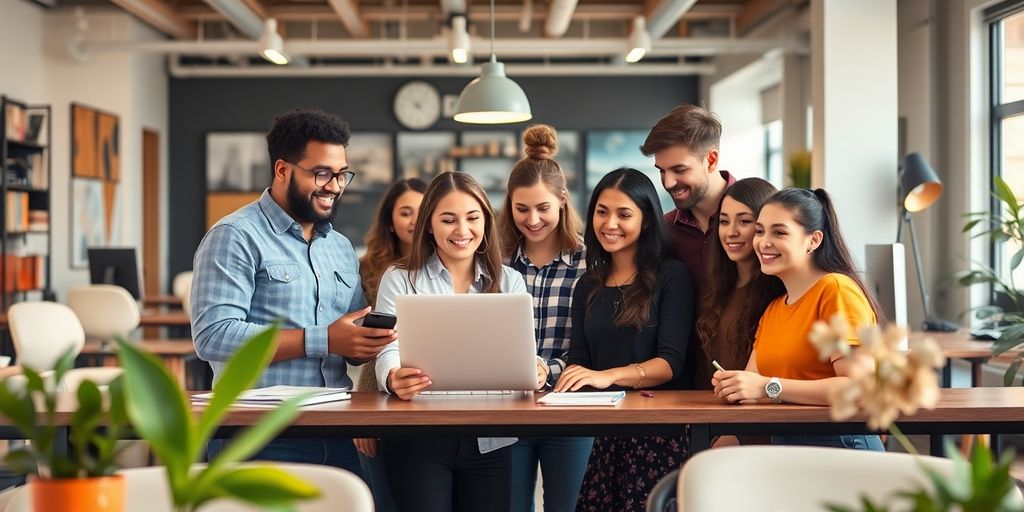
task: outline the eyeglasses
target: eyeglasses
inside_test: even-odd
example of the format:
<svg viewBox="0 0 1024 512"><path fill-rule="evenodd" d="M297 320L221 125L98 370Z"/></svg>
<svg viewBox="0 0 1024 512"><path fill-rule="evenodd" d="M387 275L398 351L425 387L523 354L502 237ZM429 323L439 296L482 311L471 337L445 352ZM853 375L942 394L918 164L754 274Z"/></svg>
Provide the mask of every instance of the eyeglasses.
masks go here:
<svg viewBox="0 0 1024 512"><path fill-rule="evenodd" d="M305 168L297 164L288 162L293 166L313 174L315 178L315 184L319 187L325 187L332 179L336 179L341 187L346 187L351 183L355 176L355 172L347 170L336 172L328 170L318 170L316 171Z"/></svg>

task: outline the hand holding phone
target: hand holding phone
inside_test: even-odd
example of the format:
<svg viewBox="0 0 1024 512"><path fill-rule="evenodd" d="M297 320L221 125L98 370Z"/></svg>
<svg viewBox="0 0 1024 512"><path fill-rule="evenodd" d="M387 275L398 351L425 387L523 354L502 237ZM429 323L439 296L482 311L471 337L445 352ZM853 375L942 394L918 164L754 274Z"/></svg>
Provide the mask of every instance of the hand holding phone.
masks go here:
<svg viewBox="0 0 1024 512"><path fill-rule="evenodd" d="M391 314L373 311L372 311L356 322L363 327L383 329L393 329L397 322L397 317Z"/></svg>

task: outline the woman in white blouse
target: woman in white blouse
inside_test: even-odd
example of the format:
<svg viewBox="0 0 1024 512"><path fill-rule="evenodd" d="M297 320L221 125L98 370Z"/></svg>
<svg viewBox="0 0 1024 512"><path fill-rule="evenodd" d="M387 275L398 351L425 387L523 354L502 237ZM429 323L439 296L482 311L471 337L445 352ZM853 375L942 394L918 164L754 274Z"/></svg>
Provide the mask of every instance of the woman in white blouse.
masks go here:
<svg viewBox="0 0 1024 512"><path fill-rule="evenodd" d="M404 294L498 293L527 293L521 274L501 264L501 248L497 236L494 215L484 191L469 174L455 172L442 174L433 180L424 195L409 257L383 273L378 291L376 309L381 312L395 314L395 297ZM455 438L384 438L381 450L397 511L509 510L510 446L516 439ZM430 376L415 368L400 368L399 343L398 339L381 350L376 364L377 378L381 388L406 401L430 387ZM543 383L547 370L538 363L538 379Z"/></svg>

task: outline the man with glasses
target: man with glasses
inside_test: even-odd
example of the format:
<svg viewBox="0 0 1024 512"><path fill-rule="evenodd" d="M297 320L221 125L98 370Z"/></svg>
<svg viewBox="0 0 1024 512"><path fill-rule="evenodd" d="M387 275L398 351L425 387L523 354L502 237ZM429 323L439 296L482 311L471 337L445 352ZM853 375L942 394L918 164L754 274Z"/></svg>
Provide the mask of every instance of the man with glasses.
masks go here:
<svg viewBox="0 0 1024 512"><path fill-rule="evenodd" d="M360 364L374 358L383 347L396 338L393 330L365 328L354 323L369 311L363 295L355 252L349 240L331 228L339 198L356 174L348 168L345 148L350 139L348 125L335 116L318 111L298 110L277 117L267 139L272 171L272 184L256 201L223 218L205 235L195 255L191 304L192 330L198 356L211 364L216 380L227 362L245 340L277 319L284 321L275 358L256 386L280 385L343 387L352 385L347 373L347 363ZM256 459L327 464L361 474L357 453L350 439L276 439L252 458ZM214 439L207 448L211 456L222 449L224 443Z"/></svg>

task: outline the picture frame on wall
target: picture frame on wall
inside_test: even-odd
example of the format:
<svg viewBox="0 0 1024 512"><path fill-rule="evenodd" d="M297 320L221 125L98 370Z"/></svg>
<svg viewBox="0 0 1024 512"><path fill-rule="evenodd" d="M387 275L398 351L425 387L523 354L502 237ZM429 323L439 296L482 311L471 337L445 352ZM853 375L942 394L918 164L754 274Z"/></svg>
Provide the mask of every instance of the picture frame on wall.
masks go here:
<svg viewBox="0 0 1024 512"><path fill-rule="evenodd" d="M380 132L361 132L352 134L346 150L346 156L350 169L356 173L355 178L349 188L352 191L362 191L372 189L383 189L390 185L395 179L395 172L393 142L393 134Z"/></svg>
<svg viewBox="0 0 1024 512"><path fill-rule="evenodd" d="M644 130L609 130L607 131L588 131L586 141L586 186L585 193L588 198L596 185L607 173L621 167L634 168L645 174L651 181L658 193L663 210L667 212L675 208L670 196L664 193L661 183L660 174L654 165L654 158L642 155L639 148L645 143L648 132Z"/></svg>
<svg viewBox="0 0 1024 512"><path fill-rule="evenodd" d="M116 222L120 208L120 137L119 116L80 103L71 103L71 168L72 188L71 195L70 268L87 268L87 251L89 247L99 247L121 243L120 224ZM43 118L38 122L41 130L47 120Z"/></svg>
<svg viewBox="0 0 1024 512"><path fill-rule="evenodd" d="M451 155L452 150L457 144L456 132L440 131L435 132L399 132L396 139L399 175L404 178L419 178L427 182L431 181L434 177L443 172L456 171L456 161Z"/></svg>
<svg viewBox="0 0 1024 512"><path fill-rule="evenodd" d="M460 157L459 170L473 176L485 190L490 192L497 191L504 192L509 174L520 155L517 143L518 133L511 131L470 131L461 133L461 143L457 149L456 156Z"/></svg>
<svg viewBox="0 0 1024 512"><path fill-rule="evenodd" d="M272 180L272 169L266 143L265 134L258 132L209 132L206 136L206 179L207 193L222 192L260 192L269 186Z"/></svg>

